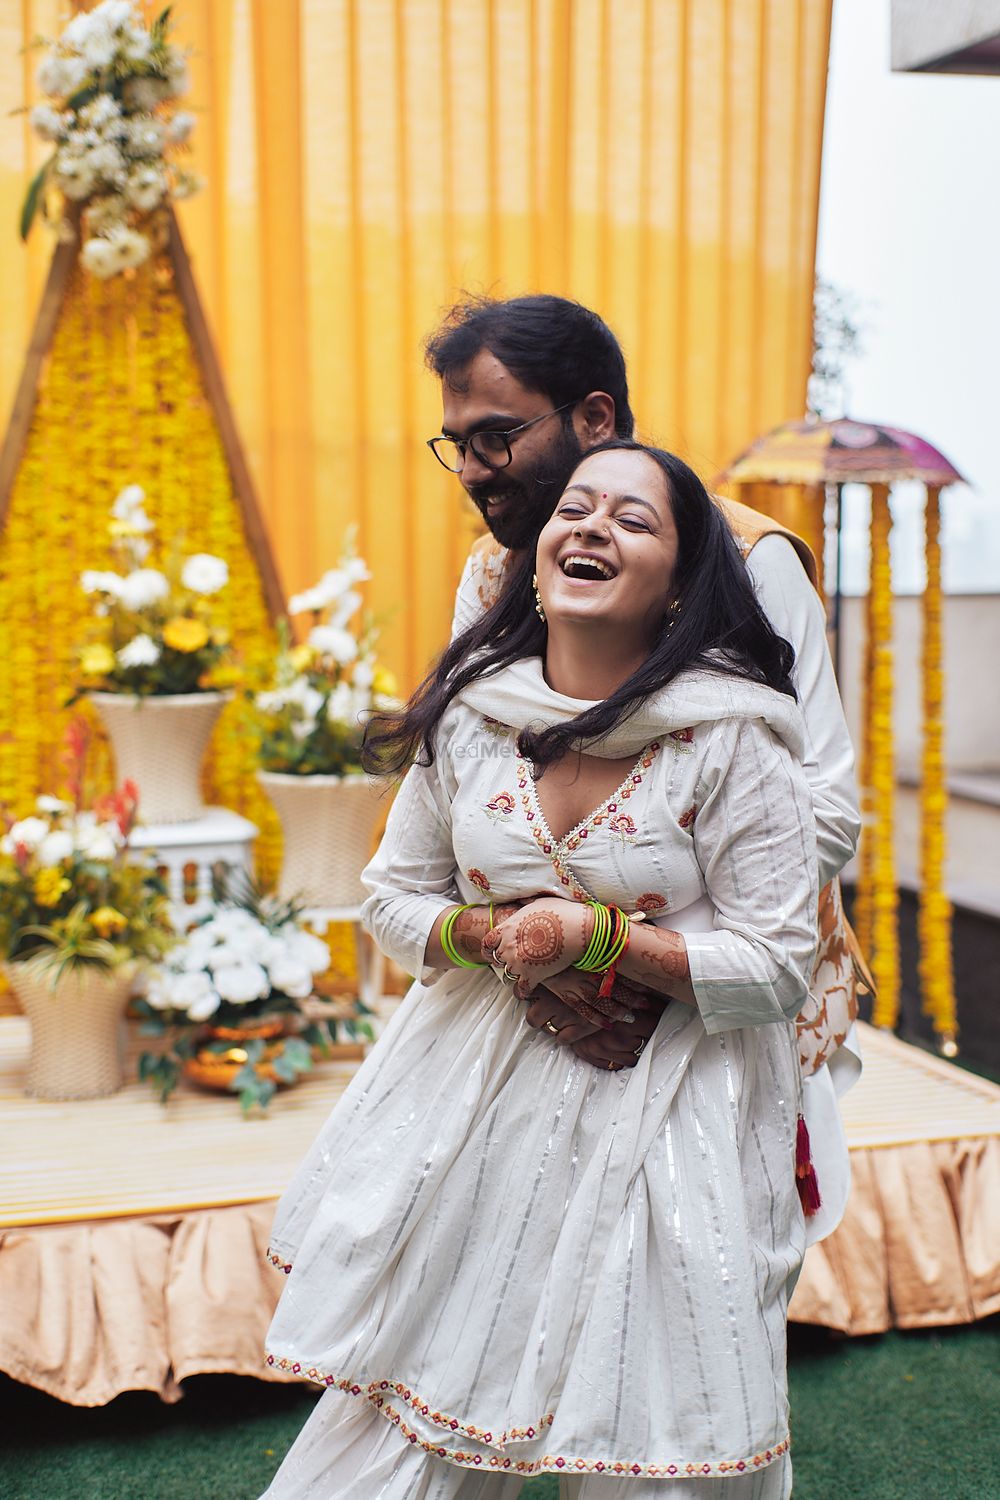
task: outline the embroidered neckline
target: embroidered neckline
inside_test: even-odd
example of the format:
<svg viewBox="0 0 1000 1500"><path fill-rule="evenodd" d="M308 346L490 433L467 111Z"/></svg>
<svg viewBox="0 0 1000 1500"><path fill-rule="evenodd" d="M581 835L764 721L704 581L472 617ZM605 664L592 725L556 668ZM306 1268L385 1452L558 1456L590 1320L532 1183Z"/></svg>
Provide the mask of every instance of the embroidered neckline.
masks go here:
<svg viewBox="0 0 1000 1500"><path fill-rule="evenodd" d="M661 747L660 740L654 740L643 750L630 771L619 786L610 796L559 840L553 836L542 811L529 765L522 757L517 759L517 778L522 807L531 832L542 853L550 860L563 885L571 889L574 899L581 901L590 900L590 895L579 883L569 868L567 856L575 852L587 838L609 818L613 817L642 782L646 773L653 764Z"/></svg>

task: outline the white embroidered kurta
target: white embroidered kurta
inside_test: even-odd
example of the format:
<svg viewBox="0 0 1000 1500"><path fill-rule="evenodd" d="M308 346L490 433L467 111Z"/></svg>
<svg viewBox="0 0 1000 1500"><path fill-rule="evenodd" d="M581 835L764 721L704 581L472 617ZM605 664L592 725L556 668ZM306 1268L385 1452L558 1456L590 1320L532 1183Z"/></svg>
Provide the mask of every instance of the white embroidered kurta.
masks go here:
<svg viewBox="0 0 1000 1500"><path fill-rule="evenodd" d="M747 715L685 724L643 748L622 788L565 839L552 839L510 733L461 702L442 721L434 767L411 771L393 807L382 847L366 873L366 920L382 948L419 978L350 1086L277 1209L271 1256L291 1271L268 1340L270 1362L371 1401L411 1441L449 1463L507 1473L593 1473L657 1478L737 1475L783 1459L789 1441L784 1357L787 1287L803 1256L804 1223L794 1184L795 1127L800 1085L791 1023L807 987L815 941L816 867L814 820L802 766L759 709L778 695L737 686ZM598 1071L526 1024L523 1005L490 969L438 972L423 967L426 940L439 913L451 904L536 894L590 895L685 930L698 1009L671 1002L634 1070Z"/></svg>

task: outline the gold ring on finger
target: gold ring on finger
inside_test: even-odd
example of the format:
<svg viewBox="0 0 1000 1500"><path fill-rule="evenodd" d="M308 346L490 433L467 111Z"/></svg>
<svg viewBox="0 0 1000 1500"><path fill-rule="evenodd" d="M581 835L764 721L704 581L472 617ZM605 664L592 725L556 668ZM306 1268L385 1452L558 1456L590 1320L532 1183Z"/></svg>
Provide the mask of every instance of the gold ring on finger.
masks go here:
<svg viewBox="0 0 1000 1500"><path fill-rule="evenodd" d="M518 982L518 976L510 971L508 966L505 962L502 973L502 977L509 982L514 983Z"/></svg>
<svg viewBox="0 0 1000 1500"><path fill-rule="evenodd" d="M551 1035L558 1035L561 1029L553 1024L551 1019L544 1023L544 1027Z"/></svg>

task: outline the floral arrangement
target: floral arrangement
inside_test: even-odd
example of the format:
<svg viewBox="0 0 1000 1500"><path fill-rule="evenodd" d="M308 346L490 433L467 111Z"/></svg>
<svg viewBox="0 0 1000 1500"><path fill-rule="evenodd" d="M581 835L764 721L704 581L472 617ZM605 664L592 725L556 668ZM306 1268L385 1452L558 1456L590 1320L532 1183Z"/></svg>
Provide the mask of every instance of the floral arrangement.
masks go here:
<svg viewBox="0 0 1000 1500"><path fill-rule="evenodd" d="M145 493L133 483L120 492L111 509L112 548L123 572L84 570L79 581L85 593L94 597L102 638L82 647L79 664L86 689L147 696L191 693L229 685L232 679L226 664L230 651L228 632L213 626L211 598L227 585L230 574L225 560L208 553L173 558L166 572L146 566L154 525L145 512Z"/></svg>
<svg viewBox="0 0 1000 1500"><path fill-rule="evenodd" d="M5 831L0 840L0 953L9 961L36 959L53 969L53 985L67 968L87 963L109 970L134 959L159 960L167 950L174 937L163 881L148 866L127 861L128 840L137 814L137 791L130 782L86 808L83 802L83 775L88 739L86 727L74 721L68 734L71 798L38 797L35 814L17 821L5 820Z"/></svg>
<svg viewBox="0 0 1000 1500"><path fill-rule="evenodd" d="M328 945L301 925L299 908L249 886L239 898L222 889L220 905L193 928L151 974L139 1008L144 1017L143 1033L168 1038L166 1050L140 1056L139 1075L152 1081L164 1102L177 1084L185 1063L203 1046L210 1052L229 1054L242 1033L249 1033L241 1043L245 1061L228 1086L239 1095L244 1109L267 1105L279 1081L291 1083L313 1066L313 1048L327 1052L341 1020L350 1036L372 1038L367 1008L359 1001L346 1014L317 995L317 978L330 967ZM287 1032L279 1051L265 1057L266 1041L252 1031L267 1029L267 1022L279 1022L273 1030Z"/></svg>
<svg viewBox="0 0 1000 1500"><path fill-rule="evenodd" d="M21 216L21 236L26 238L38 210L50 217L49 197L58 200L60 235L72 239L76 232L65 211L67 202L80 205L83 224L82 265L101 280L145 262L164 228L155 215L167 202L189 196L201 186L196 176L175 164L174 153L187 144L194 125L193 115L175 108L176 100L189 87L185 56L169 42L170 7L147 27L134 0L103 0L90 11L74 15L56 41L40 43L48 48L36 74L39 87L49 100L29 111L35 133L56 147L29 186Z"/></svg>
<svg viewBox="0 0 1000 1500"><path fill-rule="evenodd" d="M267 771L306 775L326 774L344 776L362 773L360 755L365 722L372 712L397 707L395 678L377 663L375 651L378 632L370 617L364 617L359 631L349 628L363 601L355 586L371 577L365 562L353 553L353 540L349 535L339 565L323 575L318 584L289 600L290 616L311 615L311 626L303 643L293 645L289 628L285 625L271 686L253 697L260 730L260 765Z"/></svg>

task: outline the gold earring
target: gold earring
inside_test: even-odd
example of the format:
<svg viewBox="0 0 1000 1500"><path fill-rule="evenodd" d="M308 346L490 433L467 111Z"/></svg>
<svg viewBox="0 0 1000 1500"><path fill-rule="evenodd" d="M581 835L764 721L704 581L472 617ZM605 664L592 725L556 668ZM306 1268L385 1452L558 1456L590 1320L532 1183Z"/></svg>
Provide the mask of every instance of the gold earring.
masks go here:
<svg viewBox="0 0 1000 1500"><path fill-rule="evenodd" d="M667 634L672 630L675 622L680 612L681 606L679 598L675 598L670 604L665 619L665 630Z"/></svg>
<svg viewBox="0 0 1000 1500"><path fill-rule="evenodd" d="M535 600L535 610L542 622L545 623L546 619L545 613L540 593L538 587L537 573L533 575L532 584Z"/></svg>

